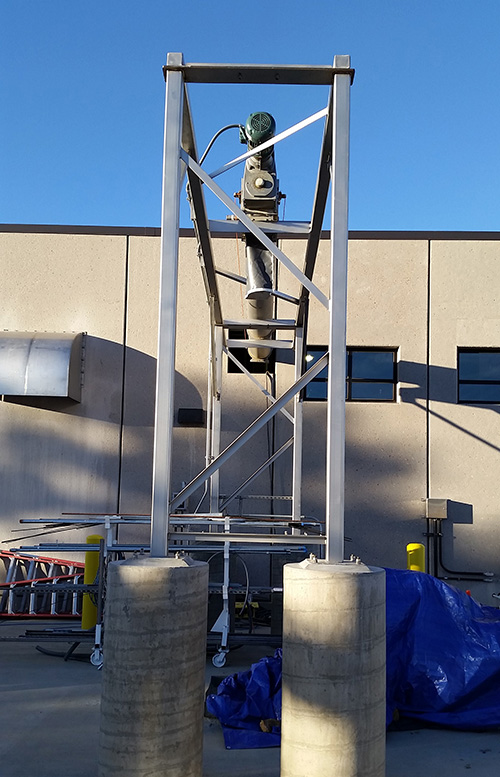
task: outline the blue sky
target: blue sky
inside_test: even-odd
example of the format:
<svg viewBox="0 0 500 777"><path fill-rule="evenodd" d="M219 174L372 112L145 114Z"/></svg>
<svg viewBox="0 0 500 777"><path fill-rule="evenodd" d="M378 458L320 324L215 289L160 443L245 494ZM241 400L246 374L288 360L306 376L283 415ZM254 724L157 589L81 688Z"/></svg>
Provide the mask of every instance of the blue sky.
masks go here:
<svg viewBox="0 0 500 777"><path fill-rule="evenodd" d="M334 54L350 54L356 76L352 87L350 213L350 229L499 230L500 135L498 94L500 79L500 0L319 0L315 3L276 0L265 4L155 0L0 0L0 223L24 223L159 226L160 218L164 85L162 69L168 51L182 51L186 62L210 62L332 64ZM225 87L190 85L190 95L200 153L212 135L226 123L243 122L254 109L273 112L280 131L326 105L326 90L320 87ZM309 219L322 127L316 126L276 148L281 190L287 193L285 219ZM206 161L210 170L244 150L234 130L221 137ZM217 179L231 195L239 187L238 172ZM224 209L209 202L211 216L224 218ZM183 226L188 226L187 209L182 207Z"/></svg>

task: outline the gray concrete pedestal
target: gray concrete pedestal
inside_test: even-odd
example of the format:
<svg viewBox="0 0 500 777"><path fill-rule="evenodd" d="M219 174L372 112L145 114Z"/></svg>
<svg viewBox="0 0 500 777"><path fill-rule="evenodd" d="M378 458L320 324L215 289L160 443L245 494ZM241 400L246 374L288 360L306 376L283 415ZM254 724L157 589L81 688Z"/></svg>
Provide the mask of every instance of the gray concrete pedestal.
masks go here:
<svg viewBox="0 0 500 777"><path fill-rule="evenodd" d="M284 565L284 582L281 777L385 777L385 571L353 562L331 564L324 561L307 560L300 563Z"/></svg>
<svg viewBox="0 0 500 777"><path fill-rule="evenodd" d="M105 636L98 777L202 777L203 717L208 578L208 564L187 559L174 559L141 557L109 564L105 613Z"/></svg>

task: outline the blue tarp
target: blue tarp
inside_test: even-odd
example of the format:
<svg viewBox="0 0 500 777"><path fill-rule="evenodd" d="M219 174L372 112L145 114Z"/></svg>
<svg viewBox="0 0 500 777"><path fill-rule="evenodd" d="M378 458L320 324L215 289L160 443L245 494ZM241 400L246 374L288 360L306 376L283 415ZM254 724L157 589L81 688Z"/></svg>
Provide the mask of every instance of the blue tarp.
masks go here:
<svg viewBox="0 0 500 777"><path fill-rule="evenodd" d="M465 593L427 574L387 569L387 724L391 723L395 709L402 716L462 730L496 729L500 727L500 609L480 605ZM249 671L230 676L221 683L216 695L207 696L207 710L221 721L227 748L267 747L279 745L279 730L269 734L262 733L259 726L261 719L279 719L281 711L281 650L272 657L265 658L253 665Z"/></svg>
<svg viewBox="0 0 500 777"><path fill-rule="evenodd" d="M277 728L270 733L263 733L260 728L260 721L270 719L279 720L281 716L281 659L282 653L281 648L276 650L273 657L266 657L251 666L250 670L229 676L222 681L215 695L208 695L206 701L207 712L219 719L223 730L226 749L238 749L280 746L280 733Z"/></svg>
<svg viewBox="0 0 500 777"><path fill-rule="evenodd" d="M469 595L427 574L387 569L386 573L387 587L387 721L391 722L393 710L398 709L401 715L464 730L492 729L500 727L500 611L493 607L481 606Z"/></svg>

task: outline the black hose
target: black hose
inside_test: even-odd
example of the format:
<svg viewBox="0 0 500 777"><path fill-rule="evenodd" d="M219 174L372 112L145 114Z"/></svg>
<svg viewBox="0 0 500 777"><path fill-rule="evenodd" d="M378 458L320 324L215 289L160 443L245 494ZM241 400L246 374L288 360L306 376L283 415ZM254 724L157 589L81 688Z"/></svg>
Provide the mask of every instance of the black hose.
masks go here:
<svg viewBox="0 0 500 777"><path fill-rule="evenodd" d="M200 166L202 164L213 145L216 139L224 132L229 129L235 128L242 129L244 125L238 124L230 124L223 127L213 136L201 157L199 161Z"/></svg>

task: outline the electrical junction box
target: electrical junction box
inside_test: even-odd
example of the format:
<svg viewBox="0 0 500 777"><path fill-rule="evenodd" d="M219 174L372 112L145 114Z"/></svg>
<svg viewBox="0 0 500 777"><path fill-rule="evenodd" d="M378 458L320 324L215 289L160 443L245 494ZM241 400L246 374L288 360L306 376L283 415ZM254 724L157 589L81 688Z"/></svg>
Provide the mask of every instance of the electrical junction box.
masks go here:
<svg viewBox="0 0 500 777"><path fill-rule="evenodd" d="M442 520L448 518L448 499L428 498L423 500L425 503L425 518Z"/></svg>

